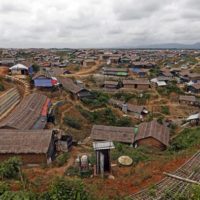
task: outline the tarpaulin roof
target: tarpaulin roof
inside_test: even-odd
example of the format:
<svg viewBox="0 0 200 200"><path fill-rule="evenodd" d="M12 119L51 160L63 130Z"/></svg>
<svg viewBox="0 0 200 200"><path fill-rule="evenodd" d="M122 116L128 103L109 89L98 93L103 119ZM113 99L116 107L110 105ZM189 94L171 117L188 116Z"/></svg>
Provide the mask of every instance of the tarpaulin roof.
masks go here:
<svg viewBox="0 0 200 200"><path fill-rule="evenodd" d="M11 70L29 70L27 69L29 68L24 65L21 64L17 64L9 68Z"/></svg>

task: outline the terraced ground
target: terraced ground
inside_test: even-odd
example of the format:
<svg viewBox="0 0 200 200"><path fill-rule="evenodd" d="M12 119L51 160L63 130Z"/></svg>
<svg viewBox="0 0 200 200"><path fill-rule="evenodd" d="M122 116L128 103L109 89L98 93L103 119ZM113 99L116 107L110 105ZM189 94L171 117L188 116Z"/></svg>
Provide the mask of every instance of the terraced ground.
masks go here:
<svg viewBox="0 0 200 200"><path fill-rule="evenodd" d="M26 96L30 94L30 85L27 80L23 80L19 78L6 75L5 78L8 80L15 82L15 83L23 88L23 96Z"/></svg>

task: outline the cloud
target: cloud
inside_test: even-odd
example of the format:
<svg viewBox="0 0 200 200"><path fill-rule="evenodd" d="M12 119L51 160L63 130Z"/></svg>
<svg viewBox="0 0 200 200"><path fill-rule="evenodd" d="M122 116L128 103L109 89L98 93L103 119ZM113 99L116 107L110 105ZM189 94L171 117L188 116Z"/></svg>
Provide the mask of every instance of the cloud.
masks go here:
<svg viewBox="0 0 200 200"><path fill-rule="evenodd" d="M200 4L199 0L144 0L73 0L25 0L0 0L0 41L1 47L70 47L74 48L83 47L131 47L148 44L159 43L184 42L189 43L198 42L200 27L200 13L199 15Z"/></svg>
<svg viewBox="0 0 200 200"><path fill-rule="evenodd" d="M118 0L114 5L114 11L120 20L135 20L149 17L151 16L158 11L159 11L162 6L164 1L152 0L145 1L133 0Z"/></svg>

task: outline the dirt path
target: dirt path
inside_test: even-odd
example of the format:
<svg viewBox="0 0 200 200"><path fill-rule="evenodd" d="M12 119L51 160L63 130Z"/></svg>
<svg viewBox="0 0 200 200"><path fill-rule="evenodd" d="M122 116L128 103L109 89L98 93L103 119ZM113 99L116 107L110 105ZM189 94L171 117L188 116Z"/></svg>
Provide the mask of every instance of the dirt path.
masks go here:
<svg viewBox="0 0 200 200"><path fill-rule="evenodd" d="M99 69L100 69L101 65L99 62L98 63L90 68L87 68L83 69L80 71L73 74L62 75L65 77L71 78L74 77L78 79L82 77L87 77L89 76Z"/></svg>
<svg viewBox="0 0 200 200"><path fill-rule="evenodd" d="M64 166L60 167L52 167L43 169L41 168L36 167L32 168L24 169L25 172L30 179L30 180L34 180L37 176L40 176L44 178L45 179L49 180L50 177L61 176L63 176L66 170L70 168L70 167L74 165L75 160L80 151L81 150L77 147L75 147L73 146L70 152L70 157L67 161Z"/></svg>
<svg viewBox="0 0 200 200"><path fill-rule="evenodd" d="M65 114L71 110L73 108L74 104L72 104L72 105L67 108L67 109L62 112L61 116L61 120L60 124L61 124L65 123L63 122Z"/></svg>
<svg viewBox="0 0 200 200"><path fill-rule="evenodd" d="M57 168L52 168L48 170L47 169L46 175L51 176L55 176L55 175L59 176L63 176L66 170L70 168L72 166L73 166L75 159L76 158L72 157L67 161L67 164L65 166Z"/></svg>
<svg viewBox="0 0 200 200"><path fill-rule="evenodd" d="M89 75L100 68L101 66L99 63L98 61L98 63L90 68L86 69L83 70L76 73L75 75L80 75L78 76L83 75Z"/></svg>

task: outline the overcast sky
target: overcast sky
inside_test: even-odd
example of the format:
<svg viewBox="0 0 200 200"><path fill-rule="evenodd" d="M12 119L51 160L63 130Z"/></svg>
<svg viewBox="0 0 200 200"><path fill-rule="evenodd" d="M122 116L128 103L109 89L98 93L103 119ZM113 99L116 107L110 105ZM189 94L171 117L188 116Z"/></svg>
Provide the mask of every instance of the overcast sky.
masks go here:
<svg viewBox="0 0 200 200"><path fill-rule="evenodd" d="M76 48L80 47L84 48L103 47L134 47L140 45L159 43L192 43L199 42L200 30L200 0L0 0L0 47L67 47Z"/></svg>

